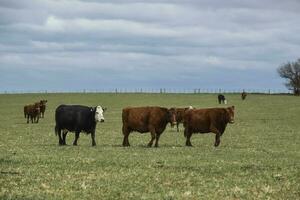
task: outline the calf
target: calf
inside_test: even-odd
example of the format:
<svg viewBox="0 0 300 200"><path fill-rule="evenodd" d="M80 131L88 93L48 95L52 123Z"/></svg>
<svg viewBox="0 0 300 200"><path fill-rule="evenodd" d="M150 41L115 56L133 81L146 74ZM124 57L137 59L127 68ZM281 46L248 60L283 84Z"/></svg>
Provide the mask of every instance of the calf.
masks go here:
<svg viewBox="0 0 300 200"><path fill-rule="evenodd" d="M58 134L59 140L59 145L66 145L66 136L68 131L75 132L75 139L72 145L77 145L77 141L79 137L80 132L82 131L88 134L91 134L92 142L92 146L96 146L95 137L95 130L97 122L104 122L104 118L103 114L106 109L100 106L94 107L90 107L78 105L61 105L56 108L55 115L55 121L56 123L55 128L55 132L57 136ZM63 131L63 134L60 132Z"/></svg>
<svg viewBox="0 0 300 200"><path fill-rule="evenodd" d="M215 146L217 147L220 143L220 138L222 134L223 134L228 123L234 123L234 106L230 106L232 107L224 108L219 108L199 109L195 109L189 110L185 113L184 118L184 135L186 138L186 146L192 146L190 139L193 133L207 133L211 132L216 134L214 147Z"/></svg>
<svg viewBox="0 0 300 200"><path fill-rule="evenodd" d="M41 117L44 118L44 112L45 114L47 100L41 100L40 103Z"/></svg>
<svg viewBox="0 0 300 200"><path fill-rule="evenodd" d="M47 100L40 100L40 102L35 103L35 105L40 107L40 117L43 118L44 118L44 112L45 114Z"/></svg>
<svg viewBox="0 0 300 200"><path fill-rule="evenodd" d="M136 131L142 133L151 132L151 139L148 144L148 148L152 146L154 139L155 141L155 147L158 147L158 143L160 136L163 132L165 130L166 126L169 122L176 123L176 117L174 108L169 109L162 107L128 107L123 109L122 114L122 119L123 125L122 130L124 137L123 142L123 146L130 146L128 139L129 134L133 131Z"/></svg>
<svg viewBox="0 0 300 200"><path fill-rule="evenodd" d="M27 117L27 123L29 123L29 117L32 123L34 123L32 122L38 123L40 115L40 109L39 105L33 104L35 105L25 105L24 108L24 115L26 119Z"/></svg>

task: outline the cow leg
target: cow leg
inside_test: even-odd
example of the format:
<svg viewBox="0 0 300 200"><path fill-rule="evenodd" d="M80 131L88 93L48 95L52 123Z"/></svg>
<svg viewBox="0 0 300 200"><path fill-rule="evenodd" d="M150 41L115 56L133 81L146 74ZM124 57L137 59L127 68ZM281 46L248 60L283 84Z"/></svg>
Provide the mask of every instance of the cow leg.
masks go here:
<svg viewBox="0 0 300 200"><path fill-rule="evenodd" d="M178 121L176 125L177 127L177 132L179 132L179 125Z"/></svg>
<svg viewBox="0 0 300 200"><path fill-rule="evenodd" d="M122 145L125 146L130 146L128 138L130 133L130 132L127 127L123 126L122 128L123 136L124 134L123 143Z"/></svg>
<svg viewBox="0 0 300 200"><path fill-rule="evenodd" d="M192 135L193 134L189 132L188 128L185 128L184 133L184 134L186 138L186 146L192 146L190 139Z"/></svg>
<svg viewBox="0 0 300 200"><path fill-rule="evenodd" d="M91 135L92 141L92 146L96 146L95 137L95 131L92 131Z"/></svg>
<svg viewBox="0 0 300 200"><path fill-rule="evenodd" d="M153 141L154 141L156 136L156 133L153 127L151 130L150 128L151 138L151 139L147 146L150 147L152 147Z"/></svg>
<svg viewBox="0 0 300 200"><path fill-rule="evenodd" d="M220 138L221 134L219 133L217 133L215 137L215 144L214 145L215 147L219 146L220 142Z"/></svg>
<svg viewBox="0 0 300 200"><path fill-rule="evenodd" d="M79 137L80 132L76 131L75 134L75 139L73 143L74 146L77 146L77 141Z"/></svg>
<svg viewBox="0 0 300 200"><path fill-rule="evenodd" d="M29 117L31 118L31 123L35 122L34 121L34 120L33 116Z"/></svg>
<svg viewBox="0 0 300 200"><path fill-rule="evenodd" d="M158 147L158 142L161 134L158 134L157 132L156 136L155 147Z"/></svg>
<svg viewBox="0 0 300 200"><path fill-rule="evenodd" d="M27 123L29 123L29 115L27 115Z"/></svg>
<svg viewBox="0 0 300 200"><path fill-rule="evenodd" d="M220 138L222 134L217 128L213 128L212 126L211 131L212 132L216 134L215 138L215 142L214 146L216 147L219 146L220 142Z"/></svg>
<svg viewBox="0 0 300 200"><path fill-rule="evenodd" d="M68 131L63 131L62 145L66 145L66 138Z"/></svg>
<svg viewBox="0 0 300 200"><path fill-rule="evenodd" d="M64 145L63 140L61 134L61 129L58 129L57 133L59 138L59 145Z"/></svg>

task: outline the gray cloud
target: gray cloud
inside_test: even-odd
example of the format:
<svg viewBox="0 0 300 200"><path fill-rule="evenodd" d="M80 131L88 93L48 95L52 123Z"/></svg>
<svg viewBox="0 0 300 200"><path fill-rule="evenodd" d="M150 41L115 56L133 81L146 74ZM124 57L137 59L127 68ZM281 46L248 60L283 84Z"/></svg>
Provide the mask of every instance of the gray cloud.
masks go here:
<svg viewBox="0 0 300 200"><path fill-rule="evenodd" d="M63 1L47 0L43 1L31 0L20 1L10 0L0 1L0 75L1 83L0 90L15 90L27 88L38 89L45 89L70 90L78 87L93 88L97 85L102 88L110 86L117 87L135 87L139 84L144 87L181 87L192 88L196 87L235 88L239 87L250 88L283 88L282 81L276 76L276 68L284 62L297 59L300 51L300 37L298 33L300 29L300 2L295 0L285 1L243 1L233 0L224 2L203 0L171 1L162 0L148 1ZM21 84L20 77L14 73L24 74L24 78L29 80L26 85ZM77 80L76 84L69 80L70 74ZM38 87L34 84L38 81L42 80ZM93 75L98 72L98 76Z"/></svg>

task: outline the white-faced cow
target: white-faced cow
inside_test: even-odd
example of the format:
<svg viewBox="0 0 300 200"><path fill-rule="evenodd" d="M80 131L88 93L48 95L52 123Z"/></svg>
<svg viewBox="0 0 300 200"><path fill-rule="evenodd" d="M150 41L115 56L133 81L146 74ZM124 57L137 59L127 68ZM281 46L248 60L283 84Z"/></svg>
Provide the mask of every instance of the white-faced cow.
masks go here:
<svg viewBox="0 0 300 200"><path fill-rule="evenodd" d="M56 123L55 130L56 135L58 135L59 139L59 145L66 145L66 136L68 132L75 132L75 139L72 145L77 145L77 141L79 137L80 132L84 132L91 135L92 141L92 145L94 146L96 145L95 138L95 130L97 122L104 122L104 118L103 114L106 109L100 106L94 107L90 107L78 105L61 105L56 108L55 114L55 119Z"/></svg>
<svg viewBox="0 0 300 200"><path fill-rule="evenodd" d="M218 96L218 100L219 104L224 103L222 104L227 104L227 101L224 95L223 94L219 94Z"/></svg>

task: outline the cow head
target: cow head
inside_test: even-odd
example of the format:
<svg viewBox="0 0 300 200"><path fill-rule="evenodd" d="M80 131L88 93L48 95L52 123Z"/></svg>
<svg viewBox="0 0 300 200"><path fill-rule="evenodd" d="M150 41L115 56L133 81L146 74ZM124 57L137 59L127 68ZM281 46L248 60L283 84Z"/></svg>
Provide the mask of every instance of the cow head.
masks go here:
<svg viewBox="0 0 300 200"><path fill-rule="evenodd" d="M103 113L105 112L106 108L102 108L101 106L98 106L94 108L95 110L95 121L98 122L104 122L104 117Z"/></svg>
<svg viewBox="0 0 300 200"><path fill-rule="evenodd" d="M176 109L174 108L170 108L168 111L168 118L170 119L168 119L171 124L171 125L175 125L177 123L176 118Z"/></svg>
<svg viewBox="0 0 300 200"><path fill-rule="evenodd" d="M185 111L193 109L195 109L191 106L187 106L189 107L185 107L184 110Z"/></svg>
<svg viewBox="0 0 300 200"><path fill-rule="evenodd" d="M45 105L47 102L47 100L40 100L40 104L43 105Z"/></svg>
<svg viewBox="0 0 300 200"><path fill-rule="evenodd" d="M232 106L230 107L229 107L226 109L228 114L229 120L228 118L229 123L234 123L234 108L236 107Z"/></svg>

